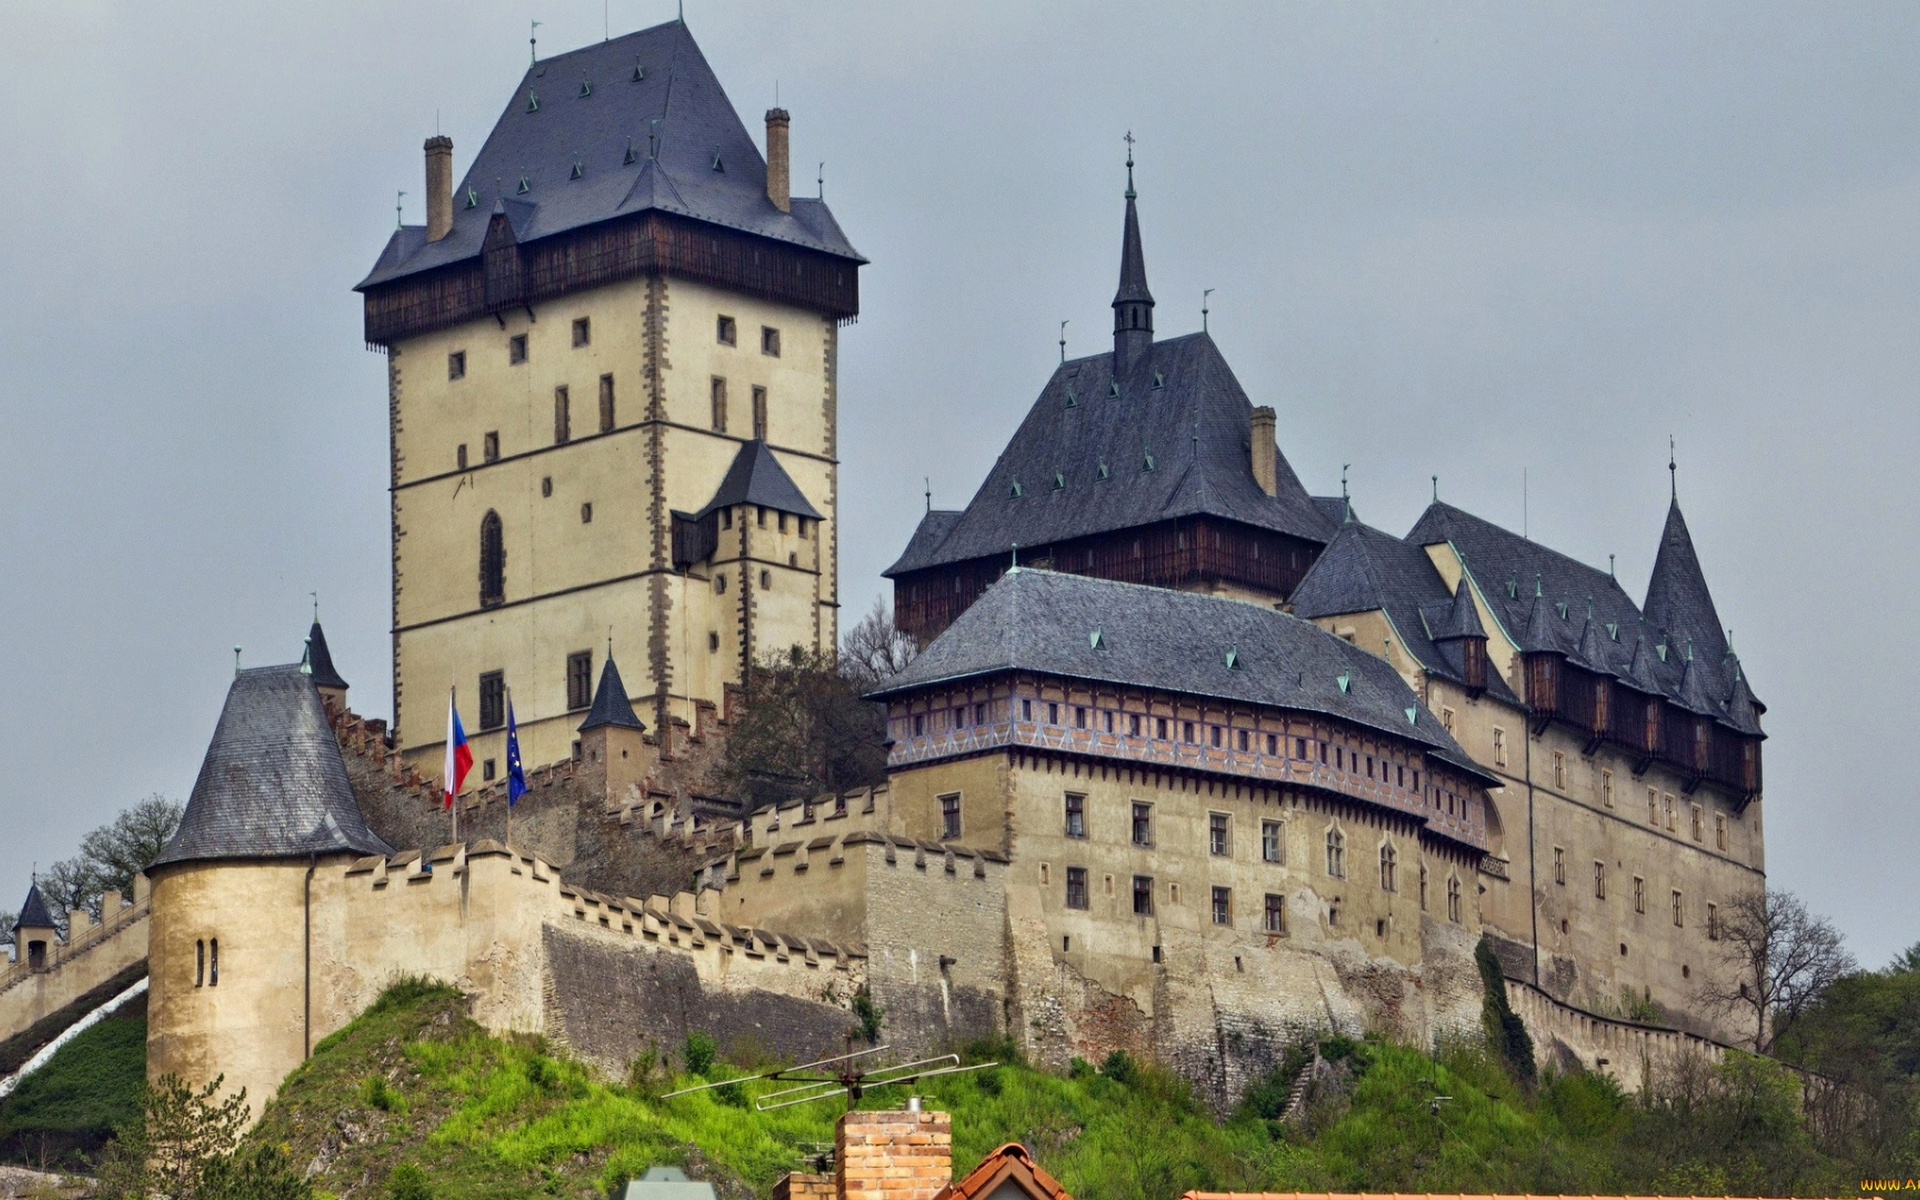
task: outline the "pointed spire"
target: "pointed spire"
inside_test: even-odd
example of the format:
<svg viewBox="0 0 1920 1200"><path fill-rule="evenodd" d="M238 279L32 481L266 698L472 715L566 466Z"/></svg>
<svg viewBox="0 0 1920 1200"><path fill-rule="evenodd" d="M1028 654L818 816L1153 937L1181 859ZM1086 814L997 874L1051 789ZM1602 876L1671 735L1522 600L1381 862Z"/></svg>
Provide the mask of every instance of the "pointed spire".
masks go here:
<svg viewBox="0 0 1920 1200"><path fill-rule="evenodd" d="M1153 339L1152 312L1155 304L1147 285L1132 175L1132 136L1129 132L1127 164L1128 171L1122 257L1119 284L1112 306L1115 314L1115 374L1135 361L1151 346Z"/></svg>
<svg viewBox="0 0 1920 1200"><path fill-rule="evenodd" d="M1736 658L1733 662L1733 682L1725 708L1728 722L1743 733L1756 734L1760 733L1759 716L1762 707L1753 695Z"/></svg>
<svg viewBox="0 0 1920 1200"><path fill-rule="evenodd" d="M612 655L608 653L592 706L586 718L578 728L579 732L604 726L624 727L644 731L645 727L635 713Z"/></svg>
<svg viewBox="0 0 1920 1200"><path fill-rule="evenodd" d="M1653 695L1663 694L1663 690L1657 676L1658 655L1643 634L1636 639L1634 651L1621 678L1640 691Z"/></svg>
<svg viewBox="0 0 1920 1200"><path fill-rule="evenodd" d="M1674 644L1697 643L1698 655L1709 663L1720 663L1728 653L1724 633L1709 591L1683 515L1676 501L1672 501L1648 589L1644 611L1651 625L1664 631Z"/></svg>
<svg viewBox="0 0 1920 1200"><path fill-rule="evenodd" d="M317 617L317 604L316 616L311 626L307 641L305 664L317 688L347 690L349 685L339 674L331 657L326 638Z"/></svg>
<svg viewBox="0 0 1920 1200"><path fill-rule="evenodd" d="M1431 636L1435 642L1461 638L1486 638L1486 634L1474 603L1468 578L1463 573L1450 604Z"/></svg>
<svg viewBox="0 0 1920 1200"><path fill-rule="evenodd" d="M30 889L10 932L16 932L22 929L51 929L56 927L54 919L38 887L36 878L30 885Z"/></svg>

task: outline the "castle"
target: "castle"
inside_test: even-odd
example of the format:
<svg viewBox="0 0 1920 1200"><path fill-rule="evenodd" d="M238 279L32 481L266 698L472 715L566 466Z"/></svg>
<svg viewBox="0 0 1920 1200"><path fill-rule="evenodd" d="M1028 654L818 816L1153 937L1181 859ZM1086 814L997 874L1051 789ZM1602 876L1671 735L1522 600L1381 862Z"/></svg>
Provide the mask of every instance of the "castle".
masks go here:
<svg viewBox="0 0 1920 1200"><path fill-rule="evenodd" d="M246 1088L258 1101L396 975L454 979L488 1028L539 1033L610 1071L703 1027L727 1045L807 1058L842 1039L864 994L903 1050L1005 1036L1048 1065L1123 1048L1168 1062L1225 1106L1309 1029L1376 1030L1427 1044L1480 1029L1483 984L1473 948L1491 938L1518 1009L1555 1054L1636 1081L1664 1055L1712 1048L1728 1031L1694 1002L1694 973L1712 967L1717 903L1763 884L1759 704L1722 631L1675 495L1644 606L1603 573L1436 500L1404 538L1364 525L1347 500L1309 496L1275 442L1275 410L1253 405L1206 332L1158 340L1130 161L1112 351L1060 364L967 509L929 512L892 568L898 618L922 652L878 691L891 741L886 785L743 813L710 783L750 663L793 644L831 652L837 628L837 331L857 313L857 255L822 201L790 196L786 111L768 112L764 159L680 21L534 63L460 186L448 138L426 142L427 225L397 231L363 283L367 339L390 361L394 723L356 716L316 619L298 664L237 671L179 832L135 887L57 939L43 902L22 913L19 962L0 977L0 1037L144 972L150 988L149 1070ZM441 680L477 697L477 786L457 799L458 841L440 807ZM510 807L503 768L506 699L512 686L531 790ZM1625 1020L1627 1003L1659 1005L1665 1027Z"/></svg>

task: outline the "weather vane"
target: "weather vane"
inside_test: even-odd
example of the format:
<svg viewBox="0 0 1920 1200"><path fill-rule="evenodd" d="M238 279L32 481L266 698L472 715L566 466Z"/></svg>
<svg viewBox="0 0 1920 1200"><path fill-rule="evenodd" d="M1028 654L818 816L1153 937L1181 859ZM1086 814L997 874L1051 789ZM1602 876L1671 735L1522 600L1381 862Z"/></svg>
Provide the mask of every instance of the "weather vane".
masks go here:
<svg viewBox="0 0 1920 1200"><path fill-rule="evenodd" d="M396 192L396 229L403 228L402 211L402 200L407 193L406 191L402 190Z"/></svg>
<svg viewBox="0 0 1920 1200"><path fill-rule="evenodd" d="M1212 291L1217 289L1209 288L1203 290L1203 304L1202 308L1203 324L1203 333L1208 332L1208 316L1209 312L1208 301Z"/></svg>
<svg viewBox="0 0 1920 1200"><path fill-rule="evenodd" d="M1066 341L1065 332L1070 320L1064 320L1060 322L1060 335L1059 344L1060 348L1061 362L1065 362Z"/></svg>
<svg viewBox="0 0 1920 1200"><path fill-rule="evenodd" d="M530 63L537 63L537 28L543 23L537 20L532 20L530 24Z"/></svg>

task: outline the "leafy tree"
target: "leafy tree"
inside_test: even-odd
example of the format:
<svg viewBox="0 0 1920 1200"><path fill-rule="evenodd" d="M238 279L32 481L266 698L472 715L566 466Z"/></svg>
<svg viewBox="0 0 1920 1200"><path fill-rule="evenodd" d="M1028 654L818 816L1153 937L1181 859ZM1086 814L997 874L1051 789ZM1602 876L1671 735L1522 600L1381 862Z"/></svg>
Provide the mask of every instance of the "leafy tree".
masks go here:
<svg viewBox="0 0 1920 1200"><path fill-rule="evenodd" d="M84 835L77 856L55 863L35 878L63 937L67 935L68 910L85 909L98 919L102 894L107 890L131 891L134 876L151 864L177 829L184 811L179 803L155 793L121 812L110 822Z"/></svg>
<svg viewBox="0 0 1920 1200"><path fill-rule="evenodd" d="M1773 1044L1838 979L1856 969L1858 964L1844 946L1841 934L1829 921L1814 914L1791 892L1766 888L1730 898L1717 917L1716 933L1720 947L1718 969L1705 972L1697 994L1702 1003L1745 1016L1753 1031L1752 1044L1756 1053L1768 1054Z"/></svg>
<svg viewBox="0 0 1920 1200"><path fill-rule="evenodd" d="M13 927L17 919L17 913L10 910L0 909L0 948L11 947L14 943Z"/></svg>
<svg viewBox="0 0 1920 1200"><path fill-rule="evenodd" d="M862 699L862 684L840 671L830 655L794 646L784 653L771 653L750 666L745 683L745 703L727 739L727 758L720 771L726 786L752 806L876 785L885 779L884 716L879 707Z"/></svg>

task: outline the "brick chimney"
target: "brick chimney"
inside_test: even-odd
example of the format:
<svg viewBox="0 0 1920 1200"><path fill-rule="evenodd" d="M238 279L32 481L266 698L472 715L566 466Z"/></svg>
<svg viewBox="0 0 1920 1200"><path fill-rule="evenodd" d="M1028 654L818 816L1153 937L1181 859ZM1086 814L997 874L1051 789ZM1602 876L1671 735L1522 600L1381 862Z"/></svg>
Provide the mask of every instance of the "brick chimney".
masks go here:
<svg viewBox="0 0 1920 1200"><path fill-rule="evenodd" d="M951 1115L943 1111L848 1111L836 1128L835 1187L839 1200L931 1200L952 1182Z"/></svg>
<svg viewBox="0 0 1920 1200"><path fill-rule="evenodd" d="M1251 468L1255 481L1264 493L1270 497L1277 495L1276 434L1276 411L1270 406L1259 406L1252 409L1250 446Z"/></svg>
<svg viewBox="0 0 1920 1200"><path fill-rule="evenodd" d="M443 135L437 135L426 140L424 147L427 225L427 241L438 241L450 232L453 224L452 171L452 139Z"/></svg>
<svg viewBox="0 0 1920 1200"><path fill-rule="evenodd" d="M790 211L790 198L789 113L781 108L772 108L766 114L767 193L774 205L784 212Z"/></svg>

